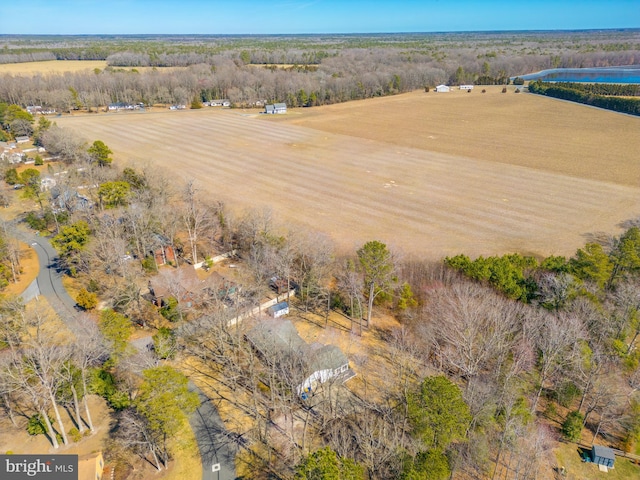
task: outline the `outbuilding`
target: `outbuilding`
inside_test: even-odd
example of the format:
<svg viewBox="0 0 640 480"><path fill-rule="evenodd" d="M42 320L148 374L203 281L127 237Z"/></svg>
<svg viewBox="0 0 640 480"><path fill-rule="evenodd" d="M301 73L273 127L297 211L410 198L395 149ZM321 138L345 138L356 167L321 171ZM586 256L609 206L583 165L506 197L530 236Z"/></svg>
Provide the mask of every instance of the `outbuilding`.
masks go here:
<svg viewBox="0 0 640 480"><path fill-rule="evenodd" d="M438 85L437 87L436 85L435 91L441 93L448 92L450 91L450 87L446 85Z"/></svg>
<svg viewBox="0 0 640 480"><path fill-rule="evenodd" d="M269 104L265 106L265 113L268 114L286 114L287 112L287 107L285 103L276 103L274 104Z"/></svg>
<svg viewBox="0 0 640 480"><path fill-rule="evenodd" d="M593 445L591 453L591 461L597 465L601 465L608 468L614 468L615 456L613 449L603 446L597 445Z"/></svg>
<svg viewBox="0 0 640 480"><path fill-rule="evenodd" d="M289 314L289 306L287 302L280 302L268 308L268 314L274 318L278 318L285 315Z"/></svg>

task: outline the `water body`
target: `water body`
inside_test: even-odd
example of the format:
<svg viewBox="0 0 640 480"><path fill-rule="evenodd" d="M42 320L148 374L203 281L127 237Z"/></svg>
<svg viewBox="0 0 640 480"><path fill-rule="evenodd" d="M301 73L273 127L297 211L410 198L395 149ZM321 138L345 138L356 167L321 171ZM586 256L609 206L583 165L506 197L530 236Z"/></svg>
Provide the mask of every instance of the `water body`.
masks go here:
<svg viewBox="0 0 640 480"><path fill-rule="evenodd" d="M599 68L564 68L550 69L530 74L519 76L527 81L540 79L544 81L557 82L574 82L597 83L639 84L640 84L640 65L634 65L632 66L609 67ZM511 77L512 80L516 77Z"/></svg>

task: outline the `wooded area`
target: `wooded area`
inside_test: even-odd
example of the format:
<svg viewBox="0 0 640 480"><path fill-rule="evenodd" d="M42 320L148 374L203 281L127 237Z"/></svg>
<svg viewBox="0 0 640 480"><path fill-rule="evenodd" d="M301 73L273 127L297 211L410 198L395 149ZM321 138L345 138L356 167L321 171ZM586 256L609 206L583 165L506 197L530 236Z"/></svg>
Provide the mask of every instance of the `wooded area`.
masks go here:
<svg viewBox="0 0 640 480"><path fill-rule="evenodd" d="M189 104L195 100L229 99L235 106L251 106L258 102L284 102L291 107L316 106L410 91L440 84L507 84L510 77L549 68L566 67L598 67L635 64L640 50L640 39L635 29L616 32L513 32L495 33L351 35L285 37L271 36L188 37L51 37L26 38L6 36L0 38L4 51L0 56L0 63L61 59L106 60L110 67L90 73L27 76L6 74L0 77L0 101L21 105L41 105L61 112L77 109L96 109L114 102L154 104Z"/></svg>

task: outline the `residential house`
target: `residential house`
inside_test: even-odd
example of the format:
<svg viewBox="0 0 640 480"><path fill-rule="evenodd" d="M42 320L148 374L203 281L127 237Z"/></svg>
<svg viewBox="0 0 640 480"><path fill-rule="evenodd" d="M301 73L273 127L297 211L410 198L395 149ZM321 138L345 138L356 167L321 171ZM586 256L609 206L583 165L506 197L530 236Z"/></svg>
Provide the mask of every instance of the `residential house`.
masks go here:
<svg viewBox="0 0 640 480"><path fill-rule="evenodd" d="M90 454L79 456L78 461L78 465L77 480L100 480L103 478L104 468L104 459L101 451Z"/></svg>
<svg viewBox="0 0 640 480"><path fill-rule="evenodd" d="M438 85L437 87L436 85L435 91L441 93L449 92L450 91L450 87L446 85Z"/></svg>
<svg viewBox="0 0 640 480"><path fill-rule="evenodd" d="M194 268L190 265L185 264L175 269L163 269L147 283L154 304L159 307L165 306L168 299L173 297L180 304L186 307L191 307L196 299L201 281L200 281Z"/></svg>
<svg viewBox="0 0 640 480"><path fill-rule="evenodd" d="M234 295L238 292L238 287L236 283L229 280L217 272L212 272L203 282L203 287L210 297L214 297L220 299L228 298Z"/></svg>
<svg viewBox="0 0 640 480"><path fill-rule="evenodd" d="M51 203L55 210L64 210L68 212L85 211L91 209L93 206L93 202L87 197L80 194L77 190L62 185L56 185L57 181L55 179L47 180L48 188L42 187L49 190L50 192Z"/></svg>
<svg viewBox="0 0 640 480"><path fill-rule="evenodd" d="M204 280L199 278L193 266L186 264L174 269L161 269L149 282L148 286L152 302L159 307L165 306L168 299L172 297L181 305L188 308L204 304L213 300L223 300L237 293L237 285L215 271Z"/></svg>
<svg viewBox="0 0 640 480"><path fill-rule="evenodd" d="M224 107L230 107L231 105L230 100L226 99L215 99L210 101L210 106L215 107L219 107L217 106Z"/></svg>
<svg viewBox="0 0 640 480"><path fill-rule="evenodd" d="M36 105L30 105L26 107L26 111L32 115L43 112L42 111L42 106Z"/></svg>
<svg viewBox="0 0 640 480"><path fill-rule="evenodd" d="M270 288L279 295L287 292L290 286L288 281L279 277L274 276L270 278L269 284Z"/></svg>
<svg viewBox="0 0 640 480"><path fill-rule="evenodd" d="M160 234L154 234L152 237L151 251L147 252L155 258L156 267L169 264L170 265L176 263L176 258L175 251L170 240L166 237Z"/></svg>
<svg viewBox="0 0 640 480"><path fill-rule="evenodd" d="M333 380L344 382L356 374L349 369L348 360L342 351L336 346L317 343L309 345L299 336L293 324L287 320L278 319L261 322L245 334L246 338L267 362L272 363L285 362L288 367L295 370L291 372L298 395L305 399L321 384Z"/></svg>

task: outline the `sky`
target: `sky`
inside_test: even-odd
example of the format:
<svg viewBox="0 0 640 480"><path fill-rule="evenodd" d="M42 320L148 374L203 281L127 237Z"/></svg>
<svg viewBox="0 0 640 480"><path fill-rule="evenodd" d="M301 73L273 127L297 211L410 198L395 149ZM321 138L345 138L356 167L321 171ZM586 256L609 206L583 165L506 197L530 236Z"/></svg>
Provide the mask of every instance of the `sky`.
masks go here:
<svg viewBox="0 0 640 480"><path fill-rule="evenodd" d="M519 30L563 30L586 29L640 28L640 0L482 0L299 0L24 0L18 1L0 0L0 34L275 34L342 33L433 32Z"/></svg>

